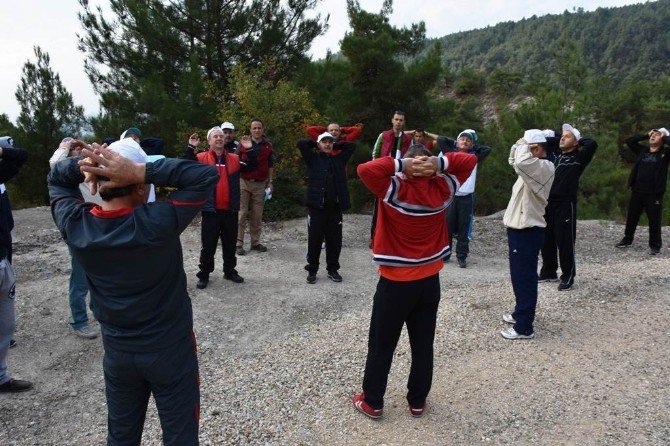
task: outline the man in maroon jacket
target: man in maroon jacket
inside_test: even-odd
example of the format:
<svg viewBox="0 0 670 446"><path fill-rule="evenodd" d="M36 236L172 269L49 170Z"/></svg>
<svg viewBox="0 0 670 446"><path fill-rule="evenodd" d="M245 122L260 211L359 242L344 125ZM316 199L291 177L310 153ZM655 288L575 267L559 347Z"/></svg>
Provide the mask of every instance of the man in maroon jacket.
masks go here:
<svg viewBox="0 0 670 446"><path fill-rule="evenodd" d="M251 139L241 139L239 148L240 152L240 160L242 164L240 186L240 208L237 241L237 255L242 255L246 253L243 246L245 233L248 219L251 245L249 249L264 253L268 249L260 243L265 192L268 187L271 195L273 190L274 162L274 155L272 143L264 135L264 124L258 119L253 119L250 128Z"/></svg>

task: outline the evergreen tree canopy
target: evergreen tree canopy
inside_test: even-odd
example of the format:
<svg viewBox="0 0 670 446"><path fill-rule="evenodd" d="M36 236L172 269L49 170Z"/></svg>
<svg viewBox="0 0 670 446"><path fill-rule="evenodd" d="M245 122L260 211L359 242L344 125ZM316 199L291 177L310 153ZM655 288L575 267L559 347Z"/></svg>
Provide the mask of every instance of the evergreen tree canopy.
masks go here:
<svg viewBox="0 0 670 446"><path fill-rule="evenodd" d="M87 57L85 69L97 93L101 94L101 105L106 114L96 121L98 133L117 133L132 124L140 126L145 134L163 135L169 145L174 143L174 124L180 122L195 126L210 121L216 116L216 101L206 94L209 86L225 92L231 68L241 62L248 66L259 66L270 57L273 61L273 71L265 74L277 80L294 68L303 58L313 39L325 30L327 19L318 15L309 19L304 16L319 0L255 0L250 2L243 0L110 0L112 18L106 17L100 8L91 9L87 0L79 0L83 10L79 16L83 28L79 46Z"/></svg>
<svg viewBox="0 0 670 446"><path fill-rule="evenodd" d="M24 65L20 84L14 94L20 106L20 113L17 119L18 134L14 136L18 146L27 148L30 152L29 160L14 181L20 191L18 199L30 202L47 203L47 197L44 181L49 170L48 160L64 136L79 136L84 129L85 121L83 114L83 107L74 105L73 98L63 85L58 74L54 73L50 65L50 56L38 47L34 48L36 62L27 61Z"/></svg>

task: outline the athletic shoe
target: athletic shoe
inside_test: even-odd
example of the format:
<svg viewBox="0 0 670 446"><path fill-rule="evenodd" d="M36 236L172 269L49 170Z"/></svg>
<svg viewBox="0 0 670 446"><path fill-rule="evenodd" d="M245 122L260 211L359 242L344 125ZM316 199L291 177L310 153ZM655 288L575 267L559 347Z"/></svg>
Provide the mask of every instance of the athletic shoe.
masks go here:
<svg viewBox="0 0 670 446"><path fill-rule="evenodd" d="M373 419L378 419L382 417L383 413L383 409L375 409L368 405L365 401L365 395L366 394L362 393L358 395L354 395L353 400L353 404L358 411L369 417Z"/></svg>
<svg viewBox="0 0 670 446"><path fill-rule="evenodd" d="M262 252L267 252L267 247L259 243L250 247L250 249L255 251Z"/></svg>
<svg viewBox="0 0 670 446"><path fill-rule="evenodd" d="M654 255L654 256L659 254L660 253L660 249L656 248L650 248L649 256L650 255Z"/></svg>
<svg viewBox="0 0 670 446"><path fill-rule="evenodd" d="M98 337L98 332L95 330L93 330L87 325L76 329L72 328L73 333L78 336L87 339L94 339Z"/></svg>
<svg viewBox="0 0 670 446"><path fill-rule="evenodd" d="M223 277L227 280L233 281L235 283L243 283L244 279L236 272L238 271L233 271L230 273L225 273Z"/></svg>
<svg viewBox="0 0 670 446"><path fill-rule="evenodd" d="M552 276L546 275L540 275L538 278L538 282L540 283L545 282L549 282L558 281L558 277L556 275Z"/></svg>
<svg viewBox="0 0 670 446"><path fill-rule="evenodd" d="M241 256L245 255L246 253L246 252L243 247L244 246L237 246L236 249L236 255Z"/></svg>
<svg viewBox="0 0 670 446"><path fill-rule="evenodd" d="M566 291L571 290L574 283L574 280L570 280L564 281L566 280L561 280L561 282L559 284L557 289L560 291Z"/></svg>
<svg viewBox="0 0 670 446"><path fill-rule="evenodd" d="M501 335L506 339L512 340L533 339L534 337L534 333L529 334L531 335L526 335L518 333L513 327L509 327L500 331Z"/></svg>
<svg viewBox="0 0 670 446"><path fill-rule="evenodd" d="M334 282L342 282L342 278L337 271L328 271L327 277Z"/></svg>
<svg viewBox="0 0 670 446"><path fill-rule="evenodd" d="M513 318L512 314L503 314L502 319L505 322L511 324L515 324L516 322L517 321Z"/></svg>
<svg viewBox="0 0 670 446"><path fill-rule="evenodd" d="M627 240L626 238L623 238L620 242L615 245L616 248L626 248L631 246L632 245L632 241Z"/></svg>
<svg viewBox="0 0 670 446"><path fill-rule="evenodd" d="M316 274L315 272L309 272L306 280L308 284L313 284L315 283L317 279Z"/></svg>
<svg viewBox="0 0 670 446"><path fill-rule="evenodd" d="M458 266L461 268L466 268L467 266L467 261L464 259L457 259L458 263Z"/></svg>
<svg viewBox="0 0 670 446"><path fill-rule="evenodd" d="M10 340L9 348L12 348L16 346L17 344L17 342L13 339Z"/></svg>
<svg viewBox="0 0 670 446"><path fill-rule="evenodd" d="M417 408L413 407L409 404L409 410L412 416L416 418L418 418L422 417L426 409L426 404L424 403L423 407Z"/></svg>
<svg viewBox="0 0 670 446"><path fill-rule="evenodd" d="M196 287L199 289L205 289L208 285L209 279L207 278L199 278L198 283L197 281Z"/></svg>
<svg viewBox="0 0 670 446"><path fill-rule="evenodd" d="M10 380L1 385L0 386L0 393L14 393L23 392L29 390L33 388L33 383L25 380L10 379Z"/></svg>

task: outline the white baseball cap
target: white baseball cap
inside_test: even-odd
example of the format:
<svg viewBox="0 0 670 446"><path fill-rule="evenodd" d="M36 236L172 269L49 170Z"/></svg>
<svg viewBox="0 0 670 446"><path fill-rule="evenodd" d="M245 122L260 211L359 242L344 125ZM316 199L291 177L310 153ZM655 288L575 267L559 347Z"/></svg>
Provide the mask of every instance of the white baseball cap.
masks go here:
<svg viewBox="0 0 670 446"><path fill-rule="evenodd" d="M230 122L228 121L224 121L220 126L220 127L222 130L227 129L234 131L235 129L234 125Z"/></svg>
<svg viewBox="0 0 670 446"><path fill-rule="evenodd" d="M651 130L654 131L656 131L660 133L666 137L669 137L670 135L670 131L667 129L663 127L656 129Z"/></svg>
<svg viewBox="0 0 670 446"><path fill-rule="evenodd" d="M581 135L578 129L575 128L569 124L566 123L562 125L562 130L563 132L568 131L572 133L578 141L581 137Z"/></svg>
<svg viewBox="0 0 670 446"><path fill-rule="evenodd" d="M325 133L320 134L317 139L317 142L321 142L324 138L330 138L333 142L335 138L334 138L332 134L328 132L323 132Z"/></svg>
<svg viewBox="0 0 670 446"><path fill-rule="evenodd" d="M523 139L529 144L537 144L546 143L546 138L542 130L536 129L529 129L524 132Z"/></svg>

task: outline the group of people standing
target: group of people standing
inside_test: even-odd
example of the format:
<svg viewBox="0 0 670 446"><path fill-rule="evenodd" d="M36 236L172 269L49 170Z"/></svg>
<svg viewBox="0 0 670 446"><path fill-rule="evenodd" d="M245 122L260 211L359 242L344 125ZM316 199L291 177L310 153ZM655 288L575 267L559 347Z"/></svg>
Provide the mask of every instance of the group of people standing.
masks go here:
<svg viewBox="0 0 670 446"><path fill-rule="evenodd" d="M199 135L192 133L180 159L150 158L140 145L138 129L128 129L119 140L103 146L64 140L47 179L54 221L68 245L73 263L85 277L93 311L101 327L105 356L103 364L108 411L109 444L139 444L150 394L155 398L166 444L197 444L200 396L198 364L192 314L179 236L199 212L202 216L197 288L206 288L214 269L214 255L221 239L224 278L238 284L244 281L237 271L236 255L245 255L244 238L248 219L252 251L268 251L261 241L261 223L264 199L273 193L275 155L260 120L253 119L247 136L235 140L235 126L228 121L207 131L207 146L201 151ZM389 370L403 326L407 325L412 353L407 399L411 416L422 417L432 382L435 327L440 296L439 273L449 259L455 234L458 266L466 269L472 226L477 167L492 149L478 144L477 131L465 128L455 139L421 130L405 130L405 113L396 110L389 129L378 136L370 160L357 166L358 176L375 197L370 246L380 275L374 295L362 392L353 397L354 408L372 418L381 418ZM500 333L511 340L532 338L539 280L558 280L557 267L561 268L559 291L572 289L575 278L576 197L580 178L595 153L598 144L567 123L558 131L530 129L511 148L508 161L518 177L502 222L507 228L511 280L516 301L514 311L501 317L511 325ZM341 283L339 258L342 245L342 214L350 206L346 169L363 126L341 127L334 122L325 127L311 126L296 146L307 168L308 245L306 258L307 284L316 283L321 252L325 246L327 278ZM660 248L660 210L668 169L667 129L651 130L648 147L639 145L642 138L628 141L638 158L630 179L633 190L625 238L616 246L629 246L642 209L650 216L650 246L654 255ZM14 280L11 265L11 218L4 187L0 184L0 265L2 272L0 303L0 392L27 391L33 384L8 377L6 360L13 329ZM26 160L27 152L14 148L10 138L0 138L0 183L12 178ZM152 186L175 188L166 200L151 202ZM72 322L74 331L82 319L80 306ZM542 252L543 265L538 276L538 254Z"/></svg>

